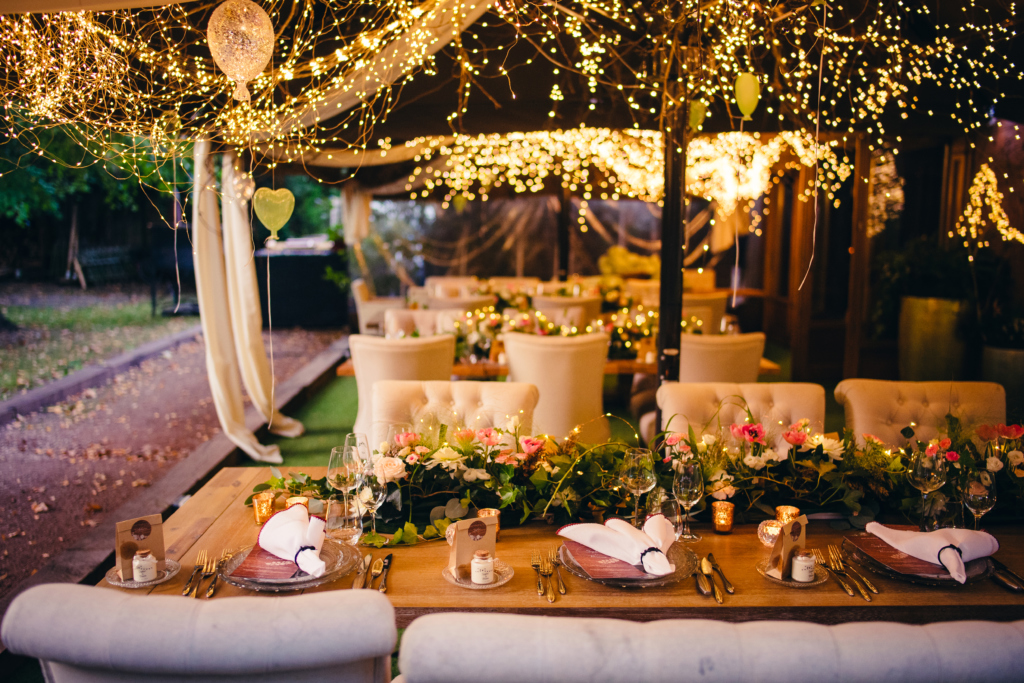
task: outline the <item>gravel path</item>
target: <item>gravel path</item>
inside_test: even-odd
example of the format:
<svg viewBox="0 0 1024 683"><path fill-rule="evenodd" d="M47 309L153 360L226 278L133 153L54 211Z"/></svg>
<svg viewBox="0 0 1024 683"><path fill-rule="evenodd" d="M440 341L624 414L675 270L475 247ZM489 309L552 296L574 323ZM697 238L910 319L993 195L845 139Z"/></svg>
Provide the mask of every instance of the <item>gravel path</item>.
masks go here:
<svg viewBox="0 0 1024 683"><path fill-rule="evenodd" d="M101 387L88 390L61 403L0 428L0 595L4 594L123 503L165 474L176 462L219 431L206 374L203 340L197 338L146 362ZM276 382L287 379L337 338L339 332L286 330L273 332Z"/></svg>

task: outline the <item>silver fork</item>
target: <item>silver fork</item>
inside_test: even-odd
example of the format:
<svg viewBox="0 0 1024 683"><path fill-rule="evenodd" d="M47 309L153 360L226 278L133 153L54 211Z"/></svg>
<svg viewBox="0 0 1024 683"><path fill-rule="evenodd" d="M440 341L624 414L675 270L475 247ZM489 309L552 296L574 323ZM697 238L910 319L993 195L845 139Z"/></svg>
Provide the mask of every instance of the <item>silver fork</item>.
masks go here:
<svg viewBox="0 0 1024 683"><path fill-rule="evenodd" d="M195 561L194 569L182 591L182 596L188 596L192 589L194 581L205 565L207 554L206 550L200 550Z"/></svg>
<svg viewBox="0 0 1024 683"><path fill-rule="evenodd" d="M544 595L544 591L545 593L541 571L541 557L539 553L533 552L532 554L531 565L537 574L537 595Z"/></svg>
<svg viewBox="0 0 1024 683"><path fill-rule="evenodd" d="M813 549L812 551L817 563L828 571L832 572L833 576L843 589L850 597L854 597L853 589L837 574L834 572L826 561L822 552L818 549Z"/></svg>
<svg viewBox="0 0 1024 683"><path fill-rule="evenodd" d="M829 552L829 557L830 567L837 576L841 576L849 580L857 590L865 601L871 602L870 594L861 584L844 570L841 560L837 557L834 548L831 544L828 548Z"/></svg>
<svg viewBox="0 0 1024 683"><path fill-rule="evenodd" d="M852 563L846 561L843 551L837 546L833 545L829 545L830 552L834 553L837 561L841 569L851 574L854 579L859 579L873 594L879 594L879 591L872 582L867 579L867 577L853 567Z"/></svg>
<svg viewBox="0 0 1024 683"><path fill-rule="evenodd" d="M211 556L206 559L202 573L195 583L193 596L197 599L200 597L200 591L203 581L210 578L215 575L216 562Z"/></svg>
<svg viewBox="0 0 1024 683"><path fill-rule="evenodd" d="M556 549L551 549L549 553L549 559L554 568L554 575L557 579L558 590L559 594L564 595L566 594L566 587L561 577L559 568L561 564L560 560L558 558Z"/></svg>

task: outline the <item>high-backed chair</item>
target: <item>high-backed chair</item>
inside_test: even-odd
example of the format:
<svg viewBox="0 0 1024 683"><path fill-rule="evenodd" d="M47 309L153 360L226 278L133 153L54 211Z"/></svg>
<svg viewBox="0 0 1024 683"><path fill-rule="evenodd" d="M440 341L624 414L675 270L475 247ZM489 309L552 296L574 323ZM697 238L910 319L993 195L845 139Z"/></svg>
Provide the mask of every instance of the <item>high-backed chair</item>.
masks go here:
<svg viewBox="0 0 1024 683"><path fill-rule="evenodd" d="M472 311L489 307L495 303L495 297L491 295L483 295L440 297L432 295L427 302L430 309L441 310L457 309L464 312Z"/></svg>
<svg viewBox="0 0 1024 683"><path fill-rule="evenodd" d="M502 336L508 361L510 381L531 383L538 388L540 395L533 422L534 431L560 438L568 435L575 427L588 423L580 428L580 440L586 443L593 443L607 439L610 432L602 407L602 390L605 364L607 359L608 336L602 332L573 337L547 336L510 332Z"/></svg>
<svg viewBox="0 0 1024 683"><path fill-rule="evenodd" d="M707 292L715 289L715 285L716 275L714 269L708 269L686 268L683 273L683 287L686 292Z"/></svg>
<svg viewBox="0 0 1024 683"><path fill-rule="evenodd" d="M369 435L373 424L372 407L373 385L379 380L450 380L454 360L456 340L454 336L445 334L422 338L386 339L360 335L349 336L349 342L357 385L358 404L357 415L353 431Z"/></svg>
<svg viewBox="0 0 1024 683"><path fill-rule="evenodd" d="M384 336L388 338L398 338L411 336L415 333L422 337L433 335L437 333L438 319L438 312L433 310L415 309L390 309L385 311L384 322Z"/></svg>
<svg viewBox="0 0 1024 683"><path fill-rule="evenodd" d="M765 336L762 332L733 335L703 334L685 334L681 336L680 382L715 382L748 383L756 382L759 372L760 362L765 344Z"/></svg>
<svg viewBox="0 0 1024 683"><path fill-rule="evenodd" d="M415 424L427 416L434 416L441 423L449 425L461 425L478 429L493 427L505 428L512 417L518 416L524 434L531 434L534 413L539 397L538 389L530 384L513 382L451 381L386 381L378 381L373 388L373 423L371 444L378 444L387 438L389 427L397 423Z"/></svg>
<svg viewBox="0 0 1024 683"><path fill-rule="evenodd" d="M512 291L523 291L534 292L541 281L538 277L492 277L488 280L492 288L501 289L507 288Z"/></svg>
<svg viewBox="0 0 1024 683"><path fill-rule="evenodd" d="M583 325L601 317L601 296L573 296L569 297L561 296L538 295L533 297L532 301L533 307L549 317L559 314L570 307L578 307L582 309L584 319Z"/></svg>
<svg viewBox="0 0 1024 683"><path fill-rule="evenodd" d="M405 307L405 299L398 297L371 297L367 285L363 279L357 279L352 282L351 291L356 305L359 329L360 334L382 333L383 329L385 311L392 309L401 309Z"/></svg>
<svg viewBox="0 0 1024 683"><path fill-rule="evenodd" d="M442 298L449 297L456 297L461 296L464 287L475 287L479 285L479 280L474 276L431 276L426 278L424 286L428 289L429 296Z"/></svg>
<svg viewBox="0 0 1024 683"><path fill-rule="evenodd" d="M13 653L39 659L47 683L132 683L139 681L158 683L233 681L260 683L309 683L329 681L352 683L383 683L390 680L390 655L398 639L390 600L374 591L338 591L285 597L247 596L210 600L187 600L179 596L133 595L121 591L73 584L46 584L31 588L14 598L1 624L3 644Z"/></svg>
<svg viewBox="0 0 1024 683"><path fill-rule="evenodd" d="M436 315L435 328L437 333L455 333L455 322L464 320L466 312L461 309L455 308L453 309L430 309Z"/></svg>
<svg viewBox="0 0 1024 683"><path fill-rule="evenodd" d="M687 383L671 382L660 386L657 391L657 404L662 412L662 430L686 433L691 425L698 435L706 425L714 431L719 425L743 424L746 416L745 408L749 408L753 415L764 423L770 434L775 434L777 445L785 428L802 419L808 419L815 430L820 432L824 429L825 413L825 390L821 385L806 383ZM641 432L648 440L653 434L654 412L642 419ZM649 421L650 427L642 423Z"/></svg>
<svg viewBox="0 0 1024 683"><path fill-rule="evenodd" d="M1021 680L1020 662L1024 659L1024 620L1007 623L969 621L914 625L885 622L856 622L828 626L798 621L758 621L741 623L696 619L637 622L608 619L492 614L443 613L418 617L404 633L398 662L403 675L394 683L508 683L522 681L557 681L561 683L728 683L747 680L768 683L820 683L824 681L926 683L942 680L964 683L1004 683ZM438 633L501 634L502 647L463 648L457 656L437 643Z"/></svg>
<svg viewBox="0 0 1024 683"><path fill-rule="evenodd" d="M721 332L722 320L725 316L730 292L684 292L682 301L684 316L687 316L687 310L692 315L697 315L703 320L705 332L709 334L716 334ZM710 311L710 319L705 319L709 314L705 311Z"/></svg>
<svg viewBox="0 0 1024 683"><path fill-rule="evenodd" d="M660 280L625 279L625 289L633 298L635 303L643 305L647 307L656 307L660 306Z"/></svg>
<svg viewBox="0 0 1024 683"><path fill-rule="evenodd" d="M834 393L836 400L844 406L846 426L854 432L859 444L864 445L864 433L871 434L885 443L898 446L906 445L907 441L899 432L912 423L916 423L914 440L930 440L944 431L947 413L956 416L968 427L984 423L1004 423L1006 416L1005 390L1000 384L985 382L913 382L858 379L847 379L838 384Z"/></svg>

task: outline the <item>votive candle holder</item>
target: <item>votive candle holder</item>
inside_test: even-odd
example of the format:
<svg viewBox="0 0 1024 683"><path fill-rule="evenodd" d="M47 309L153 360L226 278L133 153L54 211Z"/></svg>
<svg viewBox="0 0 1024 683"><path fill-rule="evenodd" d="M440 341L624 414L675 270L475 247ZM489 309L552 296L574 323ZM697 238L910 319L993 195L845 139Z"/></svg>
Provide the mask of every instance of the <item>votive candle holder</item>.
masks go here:
<svg viewBox="0 0 1024 683"><path fill-rule="evenodd" d="M275 493L268 491L255 494L252 500L255 522L258 526L263 524L274 514L274 507Z"/></svg>
<svg viewBox="0 0 1024 683"><path fill-rule="evenodd" d="M477 517L492 517L496 518L495 531L495 541L497 542L500 538L500 509L484 508L477 511Z"/></svg>
<svg viewBox="0 0 1024 683"><path fill-rule="evenodd" d="M800 509L794 506L785 505L783 506L779 506L775 508L776 514L776 519L784 525L794 520L801 515Z"/></svg>
<svg viewBox="0 0 1024 683"><path fill-rule="evenodd" d="M309 501L308 497L302 496L294 496L286 499L286 509L291 507L295 505L302 505L307 508L307 512L309 508Z"/></svg>
<svg viewBox="0 0 1024 683"><path fill-rule="evenodd" d="M726 501L717 501L712 504L712 515L715 533L726 534L731 532L733 524L734 508L734 504Z"/></svg>
<svg viewBox="0 0 1024 683"><path fill-rule="evenodd" d="M783 525L780 521L772 519L762 521L758 527L757 534L760 541L765 547L773 548L781 532Z"/></svg>

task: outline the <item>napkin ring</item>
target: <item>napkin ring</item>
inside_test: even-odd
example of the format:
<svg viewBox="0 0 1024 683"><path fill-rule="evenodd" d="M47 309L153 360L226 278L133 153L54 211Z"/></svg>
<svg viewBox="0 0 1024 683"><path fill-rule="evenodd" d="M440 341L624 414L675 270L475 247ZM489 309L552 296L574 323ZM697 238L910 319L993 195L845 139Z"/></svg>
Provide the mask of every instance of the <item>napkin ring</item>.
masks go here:
<svg viewBox="0 0 1024 683"><path fill-rule="evenodd" d="M643 565L643 560L646 554L654 552L659 553L663 553L660 549L656 547L650 547L641 552L640 559L640 564Z"/></svg>
<svg viewBox="0 0 1024 683"><path fill-rule="evenodd" d="M297 559L302 552L306 550L316 550L316 547L312 545L304 545L299 548L294 557L293 561L296 565L298 564Z"/></svg>
<svg viewBox="0 0 1024 683"><path fill-rule="evenodd" d="M941 565L943 564L941 560L941 554L944 550L952 548L960 555L962 560L963 552L958 546L951 544L943 547L938 551L937 555L939 562L937 562Z"/></svg>

